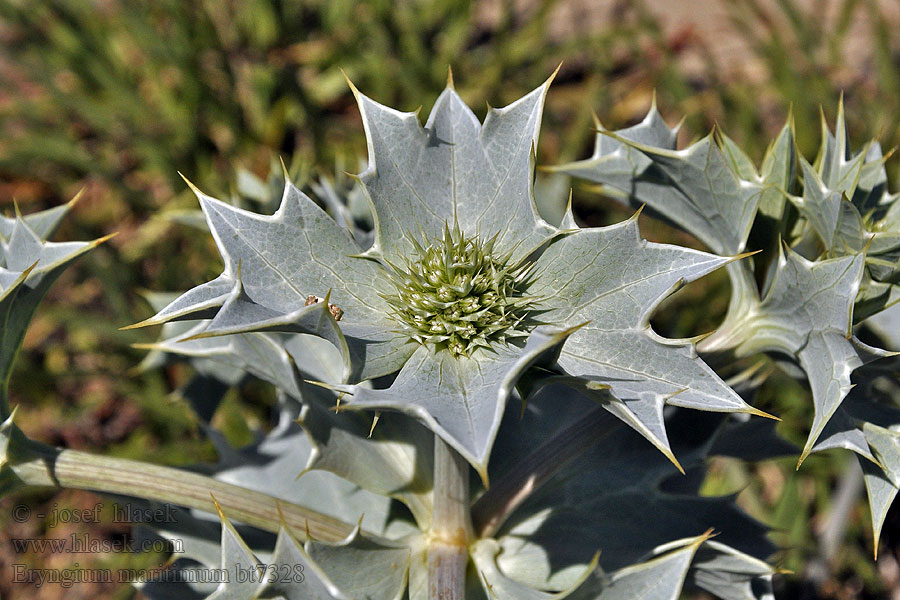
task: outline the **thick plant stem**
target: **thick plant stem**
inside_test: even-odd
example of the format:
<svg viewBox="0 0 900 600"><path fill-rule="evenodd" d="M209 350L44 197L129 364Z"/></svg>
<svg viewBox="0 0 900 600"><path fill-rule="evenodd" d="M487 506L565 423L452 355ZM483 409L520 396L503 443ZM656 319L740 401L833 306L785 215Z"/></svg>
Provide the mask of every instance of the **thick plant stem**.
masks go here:
<svg viewBox="0 0 900 600"><path fill-rule="evenodd" d="M216 513L214 498L229 518L276 533L284 522L301 541L308 536L324 541L338 541L347 537L355 528L351 525L292 503L279 500L268 495L187 471L130 460L100 456L78 451L57 449L26 439L17 428L13 432L7 452L5 468L11 469L16 478L16 485L70 488L123 495L144 499L164 502Z"/></svg>
<svg viewBox="0 0 900 600"><path fill-rule="evenodd" d="M434 492L432 525L428 538L427 558L428 578L428 600L463 600L465 596L465 575L468 558L468 546L472 536L469 502L469 464L441 439L435 435L434 454Z"/></svg>
<svg viewBox="0 0 900 600"><path fill-rule="evenodd" d="M752 314L760 302L759 295L752 272L746 263L742 261L727 264L726 268L732 287L732 293L724 321L712 334L704 338L697 343L697 351L706 356L725 352L737 348L749 338L751 334L748 330L752 323Z"/></svg>

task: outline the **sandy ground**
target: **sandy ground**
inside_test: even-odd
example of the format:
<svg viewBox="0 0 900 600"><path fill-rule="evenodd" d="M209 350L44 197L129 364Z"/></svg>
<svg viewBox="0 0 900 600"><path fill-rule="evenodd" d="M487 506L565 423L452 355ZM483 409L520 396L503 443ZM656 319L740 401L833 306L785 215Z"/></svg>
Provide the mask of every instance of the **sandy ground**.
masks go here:
<svg viewBox="0 0 900 600"><path fill-rule="evenodd" d="M780 27L789 28L789 23L777 0L644 0L643 4L659 21L666 35L670 37L690 36L700 46L711 50L723 73L729 77L746 78L760 82L767 74L759 62L753 59L746 40L740 33L733 20L734 16L752 10L753 5L758 7L766 19ZM575 31L601 31L615 25L620 16L626 12L631 4L628 0L562 0L554 9L550 21L556 35L564 37ZM874 10L881 12L896 28L900 28L900 2L889 0L863 0L851 11L846 42L842 49L844 68L849 73L867 69L872 61L869 24ZM833 31L844 25L841 21L841 11L847 0L790 0L789 4L796 7L806 18L820 19L825 31ZM705 68L704 60L698 51L687 51L682 58L686 71L701 73ZM481 15L489 21L499 16L502 0L488 0L480 6ZM538 3L533 0L517 0L514 4L522 11L531 10Z"/></svg>

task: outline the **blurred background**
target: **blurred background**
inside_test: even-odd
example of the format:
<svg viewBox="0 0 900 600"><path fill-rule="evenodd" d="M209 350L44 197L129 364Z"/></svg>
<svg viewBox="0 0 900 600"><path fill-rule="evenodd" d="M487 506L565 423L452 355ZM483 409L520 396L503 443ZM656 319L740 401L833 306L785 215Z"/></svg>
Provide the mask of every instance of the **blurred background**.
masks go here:
<svg viewBox="0 0 900 600"><path fill-rule="evenodd" d="M694 0L685 3L612 0L503 1L417 0L0 0L0 213L13 214L15 201L24 214L66 202L84 187L83 197L54 239L85 240L117 231L119 235L81 260L55 284L29 330L10 385L22 428L32 437L51 444L172 465L215 460L215 451L177 391L191 379L184 364L141 373L134 370L145 354L129 345L153 341L159 330L117 331L153 313L141 291L180 291L219 275L222 266L211 240L182 223L179 215L197 205L178 172L214 196L252 195L268 177L272 161L282 157L299 186L316 177L357 171L366 150L363 129L342 69L365 95L401 110L430 109L452 67L457 91L483 118L486 102L500 107L538 86L563 62L547 101L538 158L545 165L589 156L593 140L592 110L612 130L641 120L655 92L660 111L672 125L683 117L682 144L720 127L757 161L792 111L800 152L814 158L819 141L821 111L832 122L842 92L853 147L874 138L890 149L900 143L900 3L874 0ZM796 474L793 459L753 465L716 462L705 486L710 494L735 493L747 511L773 527L773 539L785 549L773 560L788 573L778 578L779 598L900 598L900 512L890 514L876 563L868 513L862 502L840 513L847 529L826 556L822 537L840 491L844 467L855 460L847 452L813 455ZM83 492L17 494L0 502L0 595L7 598L140 598L129 586L82 584L72 588L11 586L5 572L13 561L46 568L71 566L71 555L17 555L10 538L64 537L75 531L110 539L127 539L128 526L72 524L48 532L38 519L16 524L9 517L13 504L91 508L100 498ZM725 274L683 294L653 323L668 336L690 335L715 329L728 302ZM273 399L264 386L251 384L227 395L212 422L234 446L250 442L254 428L265 427ZM785 418L781 433L795 442L803 440L812 409L805 386L784 377L770 384L771 401L756 404ZM575 187L576 216L591 226L625 219L628 211L584 188ZM156 566L165 556L115 554L78 557L82 567ZM641 226L647 238L701 247L688 236L642 217ZM897 160L887 165L896 189Z"/></svg>

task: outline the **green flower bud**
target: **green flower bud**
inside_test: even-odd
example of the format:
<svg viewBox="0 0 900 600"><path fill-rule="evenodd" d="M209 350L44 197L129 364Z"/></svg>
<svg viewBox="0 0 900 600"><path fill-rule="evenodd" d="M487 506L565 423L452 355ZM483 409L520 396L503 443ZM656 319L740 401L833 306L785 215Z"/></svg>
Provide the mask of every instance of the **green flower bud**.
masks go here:
<svg viewBox="0 0 900 600"><path fill-rule="evenodd" d="M508 337L520 335L532 300L522 294L527 265L506 265L506 258L494 256L492 240L486 243L478 237L467 237L457 228L446 227L441 237L434 240L424 240L402 266L391 265L397 294L386 296L393 309L395 316L411 339L434 345L436 349L445 349L458 356L467 356L479 346L489 346L491 342L502 342Z"/></svg>

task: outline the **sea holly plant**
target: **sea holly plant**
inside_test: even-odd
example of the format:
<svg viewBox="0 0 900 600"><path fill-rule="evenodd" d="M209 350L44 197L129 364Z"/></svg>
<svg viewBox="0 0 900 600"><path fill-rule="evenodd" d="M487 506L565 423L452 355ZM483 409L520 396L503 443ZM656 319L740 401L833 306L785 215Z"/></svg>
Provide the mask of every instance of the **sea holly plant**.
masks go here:
<svg viewBox="0 0 900 600"><path fill-rule="evenodd" d="M869 462L882 468L891 449L890 416L862 424L872 399L846 400L837 413L851 372L866 373L875 386L884 374L861 366L884 353L849 336L855 297L866 277L889 286L883 263L866 261L873 245L827 245L828 256L809 255L817 220L792 206L813 206L799 191L789 127L772 149L760 173L728 139L711 137L684 151L675 150L675 134L654 112L638 127L597 139L597 157L563 169L611 185L618 193L694 233L712 253L641 239L636 216L610 227L580 228L569 205L559 226L542 218L534 192L535 153L548 82L480 122L454 89L451 77L423 126L417 113L397 112L355 91L369 146L368 165L354 181L318 181L306 194L282 172L275 212L261 214L195 190L204 219L181 217L211 233L225 263L221 276L178 295L149 297L158 313L136 326L163 325L143 368L183 359L194 366L198 378L181 390L220 454L218 463L181 470L48 447L27 439L10 414L0 429L4 491L27 485L82 488L182 506L178 519L140 533L184 542L185 550L170 567L179 577L148 577L141 587L150 598L329 598L666 599L696 587L722 598L771 598L773 568L763 561L774 552L763 527L735 506L733 497L704 497L699 491L711 456L757 460L798 452L775 435L773 419L748 404L697 352L696 340L663 338L650 327L650 316L679 286L725 267L738 288L723 327L698 345L723 374L741 368L748 355L772 349L796 358L811 380L817 411L808 451L823 440L869 441ZM231 448L211 419L224 391L250 375L268 382L279 392L275 426L245 448ZM31 243L18 242L28 221L18 217L0 233L8 277L4 291L28 282L27 257L57 248L32 230ZM883 504L895 489L892 472L867 469L871 489ZM747 256L748 236L759 214L771 228L762 254ZM5 312L35 306L28 297L4 293ZM845 194L882 179L869 168ZM759 264L773 271L762 294L756 286ZM253 186L260 207L269 204L268 185ZM823 182L833 178L824 158L815 165ZM212 569L227 576L214 582L201 576ZM2 346L11 357L22 336ZM891 222L873 212L875 229Z"/></svg>
<svg viewBox="0 0 900 600"><path fill-rule="evenodd" d="M28 325L37 306L52 284L68 265L97 245L106 240L102 239L91 242L71 242L57 243L47 241L68 211L77 203L80 193L67 204L23 217L16 206L16 214L13 218L0 215L0 324L2 328L0 335L0 414L5 419L10 413L7 396L9 381L16 353L23 340Z"/></svg>
<svg viewBox="0 0 900 600"><path fill-rule="evenodd" d="M609 405L668 453L661 413L665 404L716 411L755 412L691 351L690 342L659 339L647 325L651 310L680 283L693 280L736 259L641 241L635 219L610 228L581 230L569 215L560 228L553 228L538 215L532 192L533 156L547 84L510 106L490 112L482 126L450 86L438 100L424 129L414 113L398 113L357 93L370 147L369 167L359 178L374 211L374 243L365 249L303 193L287 182L279 210L269 217L240 210L195 190L226 264L223 275L184 294L141 325L199 316L212 317L196 335L204 337L256 331L307 333L333 340L343 362L341 381L321 383L345 393L342 407L402 411L421 420L485 477L490 450L508 394L525 368L547 359L574 381L593 390L609 390ZM387 388L361 387L359 382L398 373Z"/></svg>
<svg viewBox="0 0 900 600"><path fill-rule="evenodd" d="M822 140L818 155L811 163L796 151L790 118L770 146L759 170L730 138L717 131L681 150L676 147L677 130L666 126L654 104L642 123L613 133L600 126L592 158L555 168L601 186L610 195L629 203L644 205L718 252L757 251L753 258L728 265L732 294L723 325L697 345L700 354L745 381L749 395L760 386L769 370L759 368L758 358L765 355L771 363L808 382L815 414L797 466L811 453L836 447L855 451L866 474L876 546L883 521L900 483L896 457L898 411L896 390L896 362L885 358L895 353L861 342L856 333L882 331L892 350L900 350L890 325L897 321L879 314L897 302L897 264L900 235L898 195L889 193L884 154L876 140L851 153L842 102L838 107L834 134L822 117Z"/></svg>

